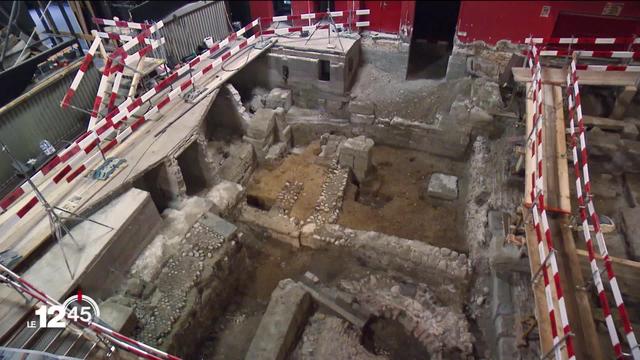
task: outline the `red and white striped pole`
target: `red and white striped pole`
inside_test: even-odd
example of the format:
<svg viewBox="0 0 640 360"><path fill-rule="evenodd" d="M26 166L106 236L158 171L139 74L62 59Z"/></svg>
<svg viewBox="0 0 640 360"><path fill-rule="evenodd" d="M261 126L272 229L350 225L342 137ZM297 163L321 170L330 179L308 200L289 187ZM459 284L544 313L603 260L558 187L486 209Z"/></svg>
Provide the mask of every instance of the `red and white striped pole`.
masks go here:
<svg viewBox="0 0 640 360"><path fill-rule="evenodd" d="M532 155L536 161L533 174L532 191L531 197L534 222L538 239L538 246L541 258L549 261L552 272L554 286L556 293L560 318L566 345L567 354L569 359L575 359L571 329L568 318L555 252L544 201L544 179L543 172L544 162L543 131L544 118L541 65L539 59L539 54L535 46L532 46L532 59L530 63L533 67L535 85L534 96L534 102L535 112L534 121L536 132L536 138L532 145ZM545 282L545 291L547 295L547 300L552 297L550 285ZM556 358L559 354L559 345L556 341L558 336L557 331L554 337L554 345L556 349ZM542 243L542 235L544 237L548 251L548 260ZM555 319L554 309L550 311L550 318ZM548 304L553 309L553 302ZM544 262L541 266L548 266ZM551 321L554 327L555 322ZM539 219L535 218L539 215Z"/></svg>
<svg viewBox="0 0 640 360"><path fill-rule="evenodd" d="M603 286L599 268L597 264L591 236L589 226L582 190L581 170L580 169L578 151L578 139L574 121L575 107L572 93L573 85L571 70L567 75L567 91L568 105L570 124L570 133L572 141L572 150L575 178L576 176L576 193L580 217L581 218L583 235L588 252L589 262L593 280L602 310L606 325L616 358L619 359L623 357L622 349L614 322L612 316L608 300Z"/></svg>
<svg viewBox="0 0 640 360"><path fill-rule="evenodd" d="M550 285L547 262L548 258L544 243L542 239L543 237L540 224L539 213L536 202L537 174L537 163L536 140L535 136L531 143L531 148L532 156L536 164L532 175L532 187L530 195L532 206L532 213L533 223L536 235L540 264L540 268L538 271L542 273L544 284L546 301L548 314L550 321L551 332L554 348L554 352L556 360L561 360L561 353L559 345L560 339L557 330L557 323L555 313L555 307L553 303L553 297ZM536 65L530 57L529 62L532 73L532 93L534 109L532 129L532 133L537 133L539 119L541 116L538 111L538 102L541 96L540 75L537 69L537 63ZM552 256L550 252L549 256Z"/></svg>
<svg viewBox="0 0 640 360"><path fill-rule="evenodd" d="M612 264L600 225L600 220L594 205L588 166L588 154L585 133L584 121L582 112L576 66L575 57L571 63L572 88L575 104L575 114L578 119L579 142L582 167L582 177L587 203L587 209L593 225L600 254L603 258L614 300L624 327L624 331L634 360L640 360L640 350L625 306L622 297L613 268Z"/></svg>
<svg viewBox="0 0 640 360"><path fill-rule="evenodd" d="M87 53L84 58L82 63L71 84L61 103L61 107L65 108L69 106L74 95L83 77L87 71L92 62L96 52L102 40L98 37L95 37Z"/></svg>

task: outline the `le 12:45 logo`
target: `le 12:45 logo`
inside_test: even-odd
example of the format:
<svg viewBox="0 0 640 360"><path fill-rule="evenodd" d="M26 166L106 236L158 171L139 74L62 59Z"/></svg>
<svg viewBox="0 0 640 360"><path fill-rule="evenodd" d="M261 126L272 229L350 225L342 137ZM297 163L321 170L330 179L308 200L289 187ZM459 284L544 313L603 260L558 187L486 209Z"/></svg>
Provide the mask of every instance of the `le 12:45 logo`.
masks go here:
<svg viewBox="0 0 640 360"><path fill-rule="evenodd" d="M66 328L66 320L90 324L100 317L100 311L98 305L92 298L85 296L79 290L78 294L69 297L62 305L42 306L34 311L38 320L32 320L27 322L27 327L33 328L37 327L44 328Z"/></svg>

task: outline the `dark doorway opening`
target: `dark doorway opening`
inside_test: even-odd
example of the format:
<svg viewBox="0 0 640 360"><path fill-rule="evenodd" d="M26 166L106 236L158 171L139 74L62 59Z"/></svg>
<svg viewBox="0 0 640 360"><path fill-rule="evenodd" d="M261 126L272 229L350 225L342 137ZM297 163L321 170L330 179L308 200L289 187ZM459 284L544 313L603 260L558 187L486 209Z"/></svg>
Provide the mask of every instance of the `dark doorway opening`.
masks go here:
<svg viewBox="0 0 640 360"><path fill-rule="evenodd" d="M445 76L449 57L452 50L460 4L460 1L417 1L415 7L415 18L408 65L407 79L439 79Z"/></svg>
<svg viewBox="0 0 640 360"><path fill-rule="evenodd" d="M245 1L228 1L227 3L229 7L229 11L231 14L231 18L232 22L240 22L241 25L244 26L253 20L251 17L249 2Z"/></svg>
<svg viewBox="0 0 640 360"><path fill-rule="evenodd" d="M331 11L335 10L335 5L333 0L317 0L315 1L314 2L314 11L317 12L324 12Z"/></svg>
<svg viewBox="0 0 640 360"><path fill-rule="evenodd" d="M291 0L274 0L273 3L274 11L274 15L277 16L287 15L291 15Z"/></svg>

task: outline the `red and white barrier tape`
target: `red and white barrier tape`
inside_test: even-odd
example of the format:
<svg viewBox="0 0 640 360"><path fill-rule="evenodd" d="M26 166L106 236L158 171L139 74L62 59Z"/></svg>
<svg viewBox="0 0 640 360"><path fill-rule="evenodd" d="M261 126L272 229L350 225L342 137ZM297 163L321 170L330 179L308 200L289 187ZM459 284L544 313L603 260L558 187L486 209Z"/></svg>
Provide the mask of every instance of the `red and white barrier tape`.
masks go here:
<svg viewBox="0 0 640 360"><path fill-rule="evenodd" d="M118 34L119 33L106 32L94 31L93 33L94 35L104 39L122 41L127 42L125 41L130 41L135 38L134 37L134 36ZM150 44L150 39L146 38L145 41L146 44Z"/></svg>
<svg viewBox="0 0 640 360"><path fill-rule="evenodd" d="M536 161L532 175L532 185L531 196L534 225L538 242L538 247L545 285L545 290L551 323L553 339L556 350L556 358L560 358L559 339L556 328L555 311L548 275L546 274L548 261L551 267L554 285L558 302L558 308L562 327L565 338L567 354L569 359L575 359L571 329L568 318L555 252L544 201L544 179L543 172L544 160L543 133L544 115L541 70L538 53L536 47L532 45L532 57L529 61L532 71L534 91L533 90L534 112L533 123L536 129L536 140L532 142L532 156ZM547 246L548 254L547 256L543 242L543 235Z"/></svg>
<svg viewBox="0 0 640 360"><path fill-rule="evenodd" d="M576 193L578 204L579 212L582 224L583 235L588 252L590 268L600 303L611 342L613 346L615 354L618 359L623 356L621 345L618 337L617 332L611 313L608 300L604 291L599 269L597 265L588 223L584 200L582 192L581 173L577 148L578 138L575 129L574 114L575 108L572 93L573 83L571 80L571 71L567 75L567 93L572 144L572 149L574 169L576 180ZM581 132L580 136L583 137L584 133Z"/></svg>
<svg viewBox="0 0 640 360"><path fill-rule="evenodd" d="M537 142L535 138L532 143L532 156L536 162L532 176L532 187L530 195L532 206L532 217L537 240L540 264L542 274L544 283L546 301L552 336L554 346L556 346L555 356L556 360L561 359L560 350L557 346L560 340L557 330L557 323L555 313L555 308L553 304L553 300L546 261L547 255L542 238L542 233L540 229L540 223L539 214L536 203L536 198L534 189L537 185L536 180L537 159L535 149ZM532 133L537 133L538 126L537 124L539 116L538 111L539 105L538 105L541 89L538 78L537 63L535 67L530 57L529 64L533 72L532 89L533 103L534 109L532 129Z"/></svg>
<svg viewBox="0 0 640 360"><path fill-rule="evenodd" d="M61 103L61 107L65 108L69 105L82 78L86 72L92 61L96 51L100 43L100 37L96 36L81 66L79 71L74 78ZM144 43L148 41L147 37L156 31L163 27L163 22L161 21L148 28L145 28L141 33L134 37L133 37L123 45L115 50L114 54L122 51L126 52L135 46ZM112 53L111 59L114 61L115 57ZM104 70L107 70L106 66Z"/></svg>
<svg viewBox="0 0 640 360"><path fill-rule="evenodd" d="M525 44L583 44L606 45L619 45L640 44L640 38L627 37L605 38L586 37L578 38L565 38L552 37L548 38L525 38Z"/></svg>
<svg viewBox="0 0 640 360"><path fill-rule="evenodd" d="M127 28L141 30L151 27L151 25L144 23L138 23L134 22L122 21L116 18L112 19L106 19L93 17L92 19L95 24L105 26L111 26L123 28Z"/></svg>
<svg viewBox="0 0 640 360"><path fill-rule="evenodd" d="M584 121L582 113L581 102L575 60L571 62L571 80L568 84L572 87L573 99L573 104L578 121L579 140L580 150L580 157L582 165L582 179L587 201L586 205L596 236L596 240L600 253L603 258L605 267L607 271L609 282L620 317L623 323L625 334L634 359L640 360L640 350L625 306L622 297L613 268L612 264L600 225L600 220L594 205L588 166L588 152L586 144ZM586 236L589 232L585 214L585 219L583 219L583 231ZM574 164L577 168L577 151L574 143ZM584 208L584 204L580 204L581 216L583 216ZM580 177L577 177L577 189L581 188L579 183ZM606 297L604 293L599 291L599 297ZM615 347L614 339L612 336L611 340Z"/></svg>
<svg viewBox="0 0 640 360"><path fill-rule="evenodd" d="M52 171L71 159L70 163L65 166L56 174L48 185L55 184L66 178L69 183L89 167L93 161L99 158L97 153L76 168L80 160L86 158L97 145L96 140L101 141L118 128L121 121L125 120L134 113L147 101L198 63L197 59L203 59L214 53L222 46L228 44L230 38L235 39L250 29L258 25L257 19L244 28L231 35L179 69L153 88L134 101L127 99L92 129L83 134L73 145L63 151L46 165L33 178L42 179ZM123 130L116 138L103 147L102 151L105 153L122 142L136 130L151 116L159 111L189 87L193 85L195 81L243 49L257 41L257 35L254 35L223 54L177 87L161 100L128 128ZM6 231L17 223L38 202L34 196L26 205L19 209L17 213L4 223L0 225L0 233ZM30 190L28 184L25 183L0 202L4 206L8 206ZM45 192L47 188L40 190Z"/></svg>
<svg viewBox="0 0 640 360"><path fill-rule="evenodd" d="M71 84L69 89L66 93L61 103L61 107L64 108L68 107L84 75L87 71L92 62L96 52L99 46L101 41L99 37L95 37L87 53L84 58L82 63Z"/></svg>
<svg viewBox="0 0 640 360"><path fill-rule="evenodd" d="M316 19L325 17L329 16L334 17L342 17L351 13L355 13L355 15L359 16L370 15L370 9L359 9L354 11L353 10L337 11L314 13L310 13L295 15L288 15L269 17L263 17L259 19L263 21L280 22L296 20L305 20Z"/></svg>
<svg viewBox="0 0 640 360"><path fill-rule="evenodd" d="M332 25L330 24L320 24L322 25L299 26L292 27L271 29L263 30L260 35L281 35L289 33L304 31L313 31L317 29L329 29ZM357 27L368 27L371 23L368 21L363 21L361 22L356 22L355 25ZM333 25L338 29L343 29L346 25L343 23L337 23Z"/></svg>
<svg viewBox="0 0 640 360"><path fill-rule="evenodd" d="M575 50L540 50L540 56L555 56L562 57L571 56L575 53L577 56L582 57L611 58L626 59L632 59L636 60L640 59L640 51L597 51Z"/></svg>

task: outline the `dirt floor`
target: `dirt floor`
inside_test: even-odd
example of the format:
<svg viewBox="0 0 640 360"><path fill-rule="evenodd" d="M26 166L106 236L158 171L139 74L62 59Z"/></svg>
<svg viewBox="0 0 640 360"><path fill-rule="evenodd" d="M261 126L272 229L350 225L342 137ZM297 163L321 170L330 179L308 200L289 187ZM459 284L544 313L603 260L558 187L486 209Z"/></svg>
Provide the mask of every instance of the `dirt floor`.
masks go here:
<svg viewBox="0 0 640 360"><path fill-rule="evenodd" d="M380 182L368 191L361 189L359 199L355 199L356 186L352 184L348 186L338 223L347 227L363 230L369 230L410 239L423 241L436 246L446 247L463 252L467 252L466 240L461 232L464 219L465 180L463 176L465 164L432 156L421 152L374 145L372 159L377 172L375 179ZM426 196L426 189L430 174L437 172L459 176L459 198L452 202L433 199Z"/></svg>
<svg viewBox="0 0 640 360"><path fill-rule="evenodd" d="M317 155L320 151L320 143L316 141L309 145L302 154L291 154L286 157L281 164L274 168L261 167L256 171L247 187L248 200L257 199L265 204L257 204L269 209L275 203L277 195L283 188L286 182L299 182L303 184L303 189L291 210L290 215L302 221L308 218L311 214L321 191L321 186L325 176L325 167L316 163Z"/></svg>
<svg viewBox="0 0 640 360"><path fill-rule="evenodd" d="M462 252L469 251L460 227L464 216L465 182L464 176L465 163L439 158L422 152L382 146L374 146L372 156L375 172L371 181L360 185L348 184L342 209L338 221L340 225L361 230L369 230L414 240L420 240L436 246L447 247ZM301 155L291 154L279 165L274 168L261 168L256 171L248 186L248 198L259 203L254 205L268 209L275 203L278 194L289 180L303 183L304 187L290 214L301 221L307 219L312 213L320 194L326 168L318 163L316 154L320 151L318 142L312 142ZM426 188L430 175L437 172L459 176L459 198L450 202L426 197Z"/></svg>

